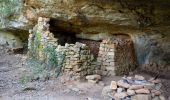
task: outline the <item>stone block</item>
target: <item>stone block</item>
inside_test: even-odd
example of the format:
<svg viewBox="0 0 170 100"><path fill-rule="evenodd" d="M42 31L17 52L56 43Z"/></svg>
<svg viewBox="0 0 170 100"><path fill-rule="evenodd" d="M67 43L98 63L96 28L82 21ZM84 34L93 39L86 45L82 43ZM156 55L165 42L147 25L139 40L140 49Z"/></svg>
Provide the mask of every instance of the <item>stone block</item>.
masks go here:
<svg viewBox="0 0 170 100"><path fill-rule="evenodd" d="M147 94L138 94L133 96L132 95L131 100L152 100L151 97L151 95Z"/></svg>
<svg viewBox="0 0 170 100"><path fill-rule="evenodd" d="M97 75L90 75L86 76L86 79L89 80L100 80L101 78L101 76L96 74Z"/></svg>
<svg viewBox="0 0 170 100"><path fill-rule="evenodd" d="M122 99L128 96L126 92L123 92L119 93L115 93L114 97L116 98L114 99Z"/></svg>
<svg viewBox="0 0 170 100"><path fill-rule="evenodd" d="M135 95L135 91L130 89L127 89L127 94L130 96Z"/></svg>
<svg viewBox="0 0 170 100"><path fill-rule="evenodd" d="M116 90L117 88L117 82L116 81L112 81L110 87L110 89Z"/></svg>
<svg viewBox="0 0 170 100"><path fill-rule="evenodd" d="M144 86L142 85L132 85L128 88L134 90L144 88Z"/></svg>
<svg viewBox="0 0 170 100"><path fill-rule="evenodd" d="M146 88L141 88L143 89L138 89L134 91L138 94L149 94L150 92L150 90Z"/></svg>
<svg viewBox="0 0 170 100"><path fill-rule="evenodd" d="M126 83L122 80L120 80L117 82L118 86L125 88L129 88L130 86L130 84Z"/></svg>

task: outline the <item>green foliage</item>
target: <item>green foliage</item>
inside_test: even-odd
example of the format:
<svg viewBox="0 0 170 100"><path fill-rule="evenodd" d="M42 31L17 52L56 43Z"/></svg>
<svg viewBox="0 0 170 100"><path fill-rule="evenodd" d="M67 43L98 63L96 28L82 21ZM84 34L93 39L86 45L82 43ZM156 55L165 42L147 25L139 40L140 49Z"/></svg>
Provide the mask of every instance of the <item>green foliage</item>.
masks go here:
<svg viewBox="0 0 170 100"><path fill-rule="evenodd" d="M50 68L55 69L55 74L56 72L57 76L60 74L62 66L64 61L65 55L60 53L55 50L57 48L52 44L47 43L46 46L46 48L44 48L44 52L47 58L47 64Z"/></svg>
<svg viewBox="0 0 170 100"><path fill-rule="evenodd" d="M53 76L58 77L60 74L64 60L65 55L60 53L55 50L56 48L53 44L46 42L45 44L41 44L41 38L42 38L40 33L33 33L33 38L30 50L29 51L29 57L28 62L27 62L29 67L30 67L33 77L35 77L44 78ZM41 56L40 58L40 53L41 51L41 55L43 55L43 57ZM42 46L45 45L45 47Z"/></svg>
<svg viewBox="0 0 170 100"><path fill-rule="evenodd" d="M0 0L0 26L6 25L5 24L6 20L10 19L10 17L19 13L21 8L22 1L20 0Z"/></svg>
<svg viewBox="0 0 170 100"><path fill-rule="evenodd" d="M39 56L38 52L42 50L42 47L40 43L41 39L41 37L40 33L34 33L34 35L33 33L34 37L31 44L31 50L29 50L30 54L29 52L30 55L28 55L32 58L37 59L39 58Z"/></svg>

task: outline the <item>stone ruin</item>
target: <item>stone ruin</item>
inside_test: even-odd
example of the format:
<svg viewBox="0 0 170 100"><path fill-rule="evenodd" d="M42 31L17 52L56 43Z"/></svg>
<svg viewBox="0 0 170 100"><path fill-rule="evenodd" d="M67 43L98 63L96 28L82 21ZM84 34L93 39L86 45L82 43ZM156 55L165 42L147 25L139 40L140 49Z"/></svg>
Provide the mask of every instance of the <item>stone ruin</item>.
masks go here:
<svg viewBox="0 0 170 100"><path fill-rule="evenodd" d="M143 76L137 75L133 76L135 77L123 77L121 80L117 81L112 81L110 85L103 88L102 94L104 98L104 100L165 100L165 98L162 93L163 93L161 89L162 85L161 80L152 78L148 80L146 80Z"/></svg>
<svg viewBox="0 0 170 100"><path fill-rule="evenodd" d="M69 74L72 78L77 80L85 78L85 76L90 75L96 74L105 76L108 75L121 75L129 73L129 72L134 70L136 66L136 60L134 54L133 46L133 42L128 38L128 39L119 40L115 39L116 40L108 39L103 39L101 43L97 54L98 54L96 58L94 58L94 56L90 48L90 47L83 43L77 42L74 44L65 43L65 44L66 45L62 46L58 43L58 38L55 37L53 33L50 32L50 25L49 23L50 19L48 18L44 18L40 17L38 20L38 24L31 30L30 31L28 47L30 56L36 56L36 58L42 61L47 62L49 58L49 55L44 53L43 49L48 49L48 45L50 45L54 48L56 53L65 56L61 59L59 55L56 59L59 63L60 61L60 66L62 66L62 72L65 73ZM36 52L32 52L32 46L37 48ZM39 42L38 46L33 45L38 41L40 41Z"/></svg>
<svg viewBox="0 0 170 100"><path fill-rule="evenodd" d="M100 45L98 57L98 62L101 69L103 71L110 72L107 74L114 75L120 75L127 74L131 71L132 71L136 68L136 64L133 47L133 43L129 38L125 39L124 39L118 38L120 39L108 40L103 40Z"/></svg>

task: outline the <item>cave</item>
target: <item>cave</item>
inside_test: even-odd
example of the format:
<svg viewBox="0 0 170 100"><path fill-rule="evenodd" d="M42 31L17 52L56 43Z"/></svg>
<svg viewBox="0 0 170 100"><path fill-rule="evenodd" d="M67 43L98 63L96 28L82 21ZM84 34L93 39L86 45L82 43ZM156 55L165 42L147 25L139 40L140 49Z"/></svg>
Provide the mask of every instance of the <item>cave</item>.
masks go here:
<svg viewBox="0 0 170 100"><path fill-rule="evenodd" d="M75 44L76 42L76 35L77 33L76 32L72 30L71 25L70 23L64 21L53 19L51 18L49 23L50 25L50 32L52 32L54 36L54 37L58 39L58 43L62 46L63 46L67 43L71 44ZM64 25L66 26L63 26Z"/></svg>
<svg viewBox="0 0 170 100"><path fill-rule="evenodd" d="M93 54L95 60L97 57L99 52L99 48L100 46L101 40L94 40L84 39L78 38L77 41L87 45L89 47L91 54Z"/></svg>
<svg viewBox="0 0 170 100"><path fill-rule="evenodd" d="M94 58L96 59L98 55L100 45L101 41L102 40L94 40L79 38L76 37L76 34L80 34L82 32L78 29L74 28L74 27L71 23L55 19L51 18L49 23L50 25L50 32L52 32L54 36L54 37L58 39L58 43L62 46L64 46L66 43L71 44L76 44L74 43L79 42L85 44L89 47L91 54L93 54Z"/></svg>

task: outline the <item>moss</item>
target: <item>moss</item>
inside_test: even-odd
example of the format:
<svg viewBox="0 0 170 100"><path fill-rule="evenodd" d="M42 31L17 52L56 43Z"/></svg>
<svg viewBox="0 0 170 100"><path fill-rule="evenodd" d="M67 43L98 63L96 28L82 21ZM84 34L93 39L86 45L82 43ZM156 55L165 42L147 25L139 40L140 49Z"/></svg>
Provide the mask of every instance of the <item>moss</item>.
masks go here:
<svg viewBox="0 0 170 100"><path fill-rule="evenodd" d="M3 25L5 25L7 20L10 20L15 17L15 15L19 14L20 10L22 6L21 3L22 5L22 1L20 0L0 0L0 14L1 12L0 18L1 22L0 20L0 26L3 27L5 26Z"/></svg>

